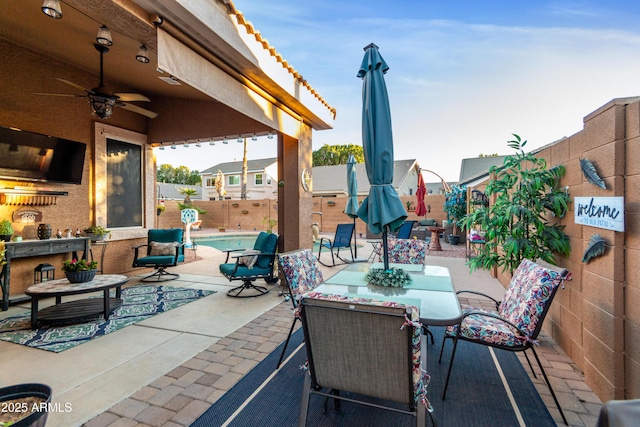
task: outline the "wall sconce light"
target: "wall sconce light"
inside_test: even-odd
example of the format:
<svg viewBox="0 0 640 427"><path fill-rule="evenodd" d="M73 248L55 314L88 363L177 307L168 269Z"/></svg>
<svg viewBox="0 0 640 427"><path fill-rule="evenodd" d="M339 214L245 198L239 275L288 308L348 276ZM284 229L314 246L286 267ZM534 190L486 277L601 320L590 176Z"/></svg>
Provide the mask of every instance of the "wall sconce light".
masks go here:
<svg viewBox="0 0 640 427"><path fill-rule="evenodd" d="M48 16L54 19L61 19L62 17L61 7L59 1L60 0L44 0L41 10Z"/></svg>
<svg viewBox="0 0 640 427"><path fill-rule="evenodd" d="M140 47L136 54L136 58L139 62L144 63L149 63L150 61L148 54L148 50L144 44L140 46Z"/></svg>
<svg viewBox="0 0 640 427"><path fill-rule="evenodd" d="M568 186L566 186L561 189L567 196L570 195L570 187Z"/></svg>
<svg viewBox="0 0 640 427"><path fill-rule="evenodd" d="M106 46L110 46L113 44L112 37L110 31L106 26L107 25L102 25L100 28L96 37L96 42L101 45Z"/></svg>

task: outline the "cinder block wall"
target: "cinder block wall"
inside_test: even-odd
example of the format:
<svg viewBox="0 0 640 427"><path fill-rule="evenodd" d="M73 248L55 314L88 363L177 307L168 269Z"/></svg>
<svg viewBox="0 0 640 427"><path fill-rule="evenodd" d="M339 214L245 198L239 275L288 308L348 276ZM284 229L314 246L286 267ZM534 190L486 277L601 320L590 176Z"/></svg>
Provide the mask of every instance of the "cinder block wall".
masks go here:
<svg viewBox="0 0 640 427"><path fill-rule="evenodd" d="M574 224L574 206L562 221L571 243L571 254L566 258L559 259L559 264L572 272L573 278L557 294L544 327L584 373L586 382L602 400L640 398L640 274L640 128L640 98L626 98L613 100L585 117L583 130L542 150L537 156L547 159L548 166L565 165L566 173L561 182L561 186L568 186L571 197L604 197L623 196L625 200L625 233ZM599 234L607 240L607 249L605 254L586 263L581 260L592 234ZM582 173L579 161L583 158L590 160L606 183L606 189L602 189L588 182ZM511 277L498 272L497 277L506 287Z"/></svg>

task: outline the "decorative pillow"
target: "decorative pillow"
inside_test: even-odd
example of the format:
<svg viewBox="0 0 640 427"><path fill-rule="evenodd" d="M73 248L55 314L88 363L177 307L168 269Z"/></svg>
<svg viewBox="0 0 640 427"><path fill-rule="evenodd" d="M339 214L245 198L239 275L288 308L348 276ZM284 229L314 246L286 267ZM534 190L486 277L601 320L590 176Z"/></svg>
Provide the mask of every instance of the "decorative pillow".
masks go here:
<svg viewBox="0 0 640 427"><path fill-rule="evenodd" d="M242 264L246 265L250 270L254 266L257 261L258 257L257 255L252 255L254 256L241 256L238 261ZM252 249L247 249L241 254L244 255L249 255L253 254L262 253L258 250Z"/></svg>
<svg viewBox="0 0 640 427"><path fill-rule="evenodd" d="M176 246L178 246L178 242L169 242L165 243L157 242L151 242L150 244L151 248L150 253L151 256L160 256L175 255L176 251Z"/></svg>

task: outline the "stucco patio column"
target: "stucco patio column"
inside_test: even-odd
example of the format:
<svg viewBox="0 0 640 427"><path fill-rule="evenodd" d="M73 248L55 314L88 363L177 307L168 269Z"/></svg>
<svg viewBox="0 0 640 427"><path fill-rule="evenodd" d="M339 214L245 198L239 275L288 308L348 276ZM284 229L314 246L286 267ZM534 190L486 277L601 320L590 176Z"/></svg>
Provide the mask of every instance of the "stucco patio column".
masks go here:
<svg viewBox="0 0 640 427"><path fill-rule="evenodd" d="M312 133L311 128L300 122L299 140L283 134L279 134L278 145L278 173L279 177L278 196L278 230L282 238L279 251L288 251L300 248L312 248L312 190L311 183L307 186L303 186L302 179L303 173L311 173L312 167Z"/></svg>

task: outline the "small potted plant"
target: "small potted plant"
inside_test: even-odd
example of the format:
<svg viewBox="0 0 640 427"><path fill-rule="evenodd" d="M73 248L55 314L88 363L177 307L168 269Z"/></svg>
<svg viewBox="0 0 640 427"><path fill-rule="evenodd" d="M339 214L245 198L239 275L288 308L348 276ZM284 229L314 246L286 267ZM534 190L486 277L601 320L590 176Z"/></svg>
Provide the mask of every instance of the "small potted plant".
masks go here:
<svg viewBox="0 0 640 427"><path fill-rule="evenodd" d="M9 242L14 232L11 221L5 219L1 221L0 222L0 240L2 240L6 242Z"/></svg>
<svg viewBox="0 0 640 427"><path fill-rule="evenodd" d="M224 232L226 231L226 227L222 225L220 226L218 226L218 231L220 232Z"/></svg>
<svg viewBox="0 0 640 427"><path fill-rule="evenodd" d="M94 242L104 240L108 236L110 236L110 230L107 229L101 226L91 226L83 230L86 235Z"/></svg>
<svg viewBox="0 0 640 427"><path fill-rule="evenodd" d="M93 280L97 272L97 268L98 264L97 261L93 261L89 262L84 259L76 260L78 259L64 260L62 269L70 283L81 283Z"/></svg>

